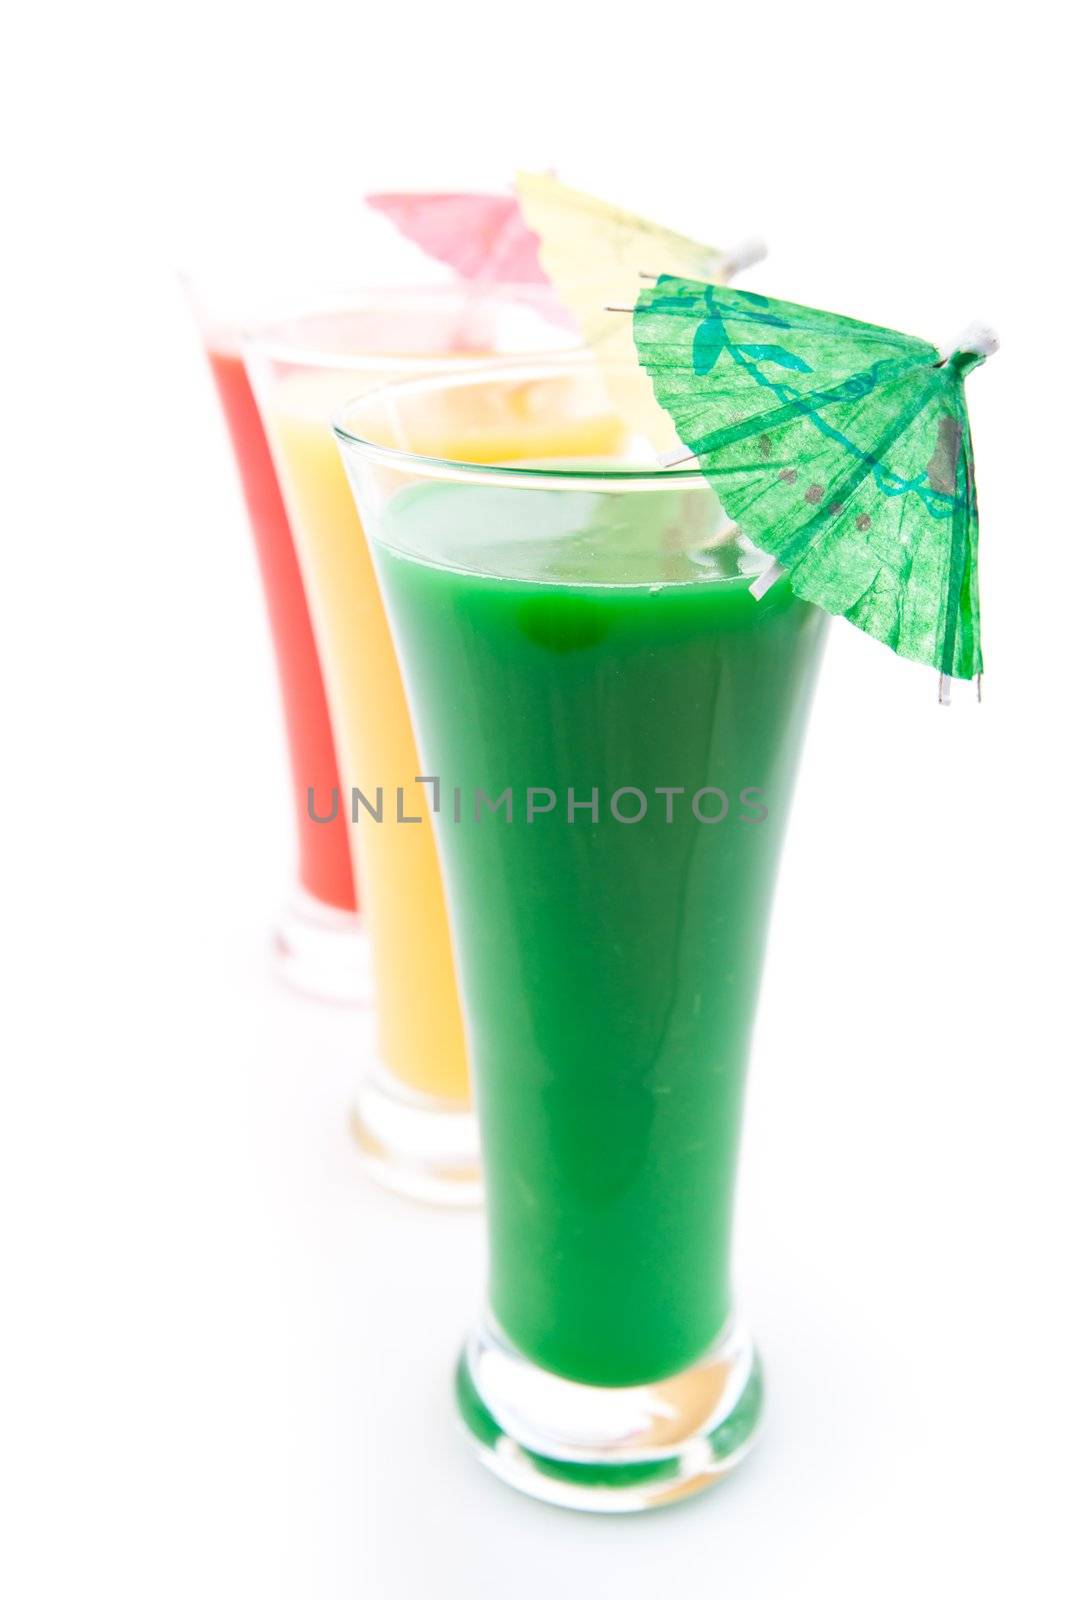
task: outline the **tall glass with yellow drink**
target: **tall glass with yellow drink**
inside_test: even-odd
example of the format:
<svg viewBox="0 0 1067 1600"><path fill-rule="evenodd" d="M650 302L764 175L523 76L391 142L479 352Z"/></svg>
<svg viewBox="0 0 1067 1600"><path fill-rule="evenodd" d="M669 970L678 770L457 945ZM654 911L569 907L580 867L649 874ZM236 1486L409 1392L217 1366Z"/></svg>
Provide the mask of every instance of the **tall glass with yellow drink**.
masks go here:
<svg viewBox="0 0 1067 1600"><path fill-rule="evenodd" d="M464 1036L431 814L435 786L416 753L405 691L367 546L330 425L344 402L399 378L441 370L460 372L516 352L557 352L574 340L553 318L543 290L478 289L458 284L431 290L374 291L304 313L259 333L245 351L294 532L322 662L341 775L341 794L310 797L315 815L327 818L340 806L349 819L371 945L377 997L377 1058L361 1082L353 1119L358 1144L379 1177L390 1186L425 1199L462 1204L480 1195L480 1177ZM515 394L493 416L452 414L445 434L397 441L425 453L494 464L513 459L595 457L613 450L620 425L612 414L569 419L538 404L539 389Z"/></svg>

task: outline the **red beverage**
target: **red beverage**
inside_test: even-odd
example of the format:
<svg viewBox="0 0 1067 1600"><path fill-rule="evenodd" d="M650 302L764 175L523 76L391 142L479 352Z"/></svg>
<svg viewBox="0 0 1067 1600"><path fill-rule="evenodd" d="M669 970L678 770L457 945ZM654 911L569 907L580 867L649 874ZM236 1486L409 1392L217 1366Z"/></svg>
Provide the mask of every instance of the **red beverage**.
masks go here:
<svg viewBox="0 0 1067 1600"><path fill-rule="evenodd" d="M269 448L240 354L210 340L207 351L241 477L261 571L280 682L295 799L300 885L318 900L340 910L353 911L356 905L354 878L343 804L332 822L318 824L308 815L307 792L313 788L318 814L330 815L333 790L341 791L323 680L299 565Z"/></svg>

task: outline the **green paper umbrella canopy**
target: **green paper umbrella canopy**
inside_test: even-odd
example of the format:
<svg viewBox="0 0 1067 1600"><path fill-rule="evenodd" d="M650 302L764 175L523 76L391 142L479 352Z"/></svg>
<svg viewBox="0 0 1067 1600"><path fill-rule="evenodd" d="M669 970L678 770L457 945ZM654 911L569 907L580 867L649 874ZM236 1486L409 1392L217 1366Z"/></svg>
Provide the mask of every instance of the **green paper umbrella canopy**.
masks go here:
<svg viewBox="0 0 1067 1600"><path fill-rule="evenodd" d="M947 354L922 340L844 317L722 286L667 276L641 292L633 313L633 334L639 358L687 450L672 461L695 456L732 518L753 543L776 559L768 580L753 586L758 596L784 568L796 593L879 639L901 656L932 666L947 677L969 679L982 671L977 570L978 519L971 439L962 379L997 346L989 330L972 330Z"/></svg>

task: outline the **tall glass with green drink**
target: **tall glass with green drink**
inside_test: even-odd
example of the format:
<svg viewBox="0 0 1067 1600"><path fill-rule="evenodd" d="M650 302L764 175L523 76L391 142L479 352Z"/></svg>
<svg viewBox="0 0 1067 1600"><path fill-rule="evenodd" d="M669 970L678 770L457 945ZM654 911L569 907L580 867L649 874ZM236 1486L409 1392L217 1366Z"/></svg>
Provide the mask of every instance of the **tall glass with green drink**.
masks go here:
<svg viewBox="0 0 1067 1600"><path fill-rule="evenodd" d="M536 1496L580 1509L629 1510L667 1503L716 1481L744 1455L762 1403L759 1362L731 1298L730 1238L745 1071L776 868L826 620L779 583L761 603L749 591L765 560L732 529L701 473L659 471L629 438L617 458L582 463L521 459L495 468L408 453L405 441L447 436L450 414L602 415L607 400L597 367L572 360L397 385L351 405L336 428L382 584L414 718L424 782L431 788L482 1136L490 1243L489 1304L461 1356L457 1389L461 1414L483 1460L504 1479Z"/></svg>

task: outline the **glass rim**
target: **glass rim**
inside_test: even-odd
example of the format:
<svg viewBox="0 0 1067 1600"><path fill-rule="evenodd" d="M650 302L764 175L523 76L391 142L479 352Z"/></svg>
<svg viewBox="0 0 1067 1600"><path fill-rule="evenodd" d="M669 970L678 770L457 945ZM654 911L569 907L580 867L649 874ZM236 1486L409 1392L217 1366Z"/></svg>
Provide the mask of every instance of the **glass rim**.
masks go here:
<svg viewBox="0 0 1067 1600"><path fill-rule="evenodd" d="M553 484L576 483L587 485L613 483L645 488L711 487L700 467L668 467L656 464L596 465L559 464L548 466L477 462L431 455L375 442L353 427L353 418L364 408L370 409L386 395L396 400L428 390L452 388L481 383L531 380L583 369L599 372L603 367L593 351L579 345L569 352L549 353L517 360L506 355L476 359L461 370L433 371L399 382L387 381L344 403L332 420L332 430L341 447L349 446L364 459L380 465L431 476L447 475L517 486L527 483ZM619 371L632 372L632 368L619 364Z"/></svg>
<svg viewBox="0 0 1067 1600"><path fill-rule="evenodd" d="M549 284L495 282L479 285L470 280L450 278L434 281L353 285L346 289L308 291L284 305L279 301L269 316L255 318L237 326L240 345L259 357L291 365L329 370L422 376L434 359L444 359L444 353L348 351L334 349L320 339L303 342L293 336L293 330L318 318L363 310L392 307L409 310L424 306L428 310L459 305L515 307L536 311L544 307L560 305ZM468 372L491 362L533 359L538 350L493 353L448 354L449 369ZM580 332L545 320L558 329L559 341L545 346L544 355L551 359L582 351Z"/></svg>

